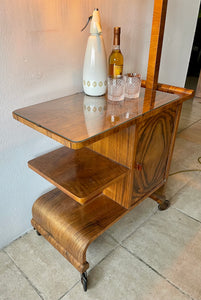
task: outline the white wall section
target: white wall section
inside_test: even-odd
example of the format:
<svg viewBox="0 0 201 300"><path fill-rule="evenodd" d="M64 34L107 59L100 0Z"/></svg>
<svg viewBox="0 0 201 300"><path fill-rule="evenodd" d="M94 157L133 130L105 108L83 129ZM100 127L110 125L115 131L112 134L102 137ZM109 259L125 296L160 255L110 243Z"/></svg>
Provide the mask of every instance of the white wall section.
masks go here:
<svg viewBox="0 0 201 300"><path fill-rule="evenodd" d="M146 76L154 0L51 0L0 0L0 109L1 113L0 118L0 248L4 246L31 228L30 222L32 204L38 197L52 187L48 182L27 168L27 161L39 155L59 146L59 144L12 119L12 111L19 108L81 91L82 87L82 68L89 27L82 34L80 30L95 7L100 9L103 31L103 35L108 56L111 50L112 44L113 26L122 26L121 47L125 61L124 72L133 71L141 72L144 79ZM164 83L183 86L184 85L192 44L200 0L169 0L167 19L161 69L159 80Z"/></svg>

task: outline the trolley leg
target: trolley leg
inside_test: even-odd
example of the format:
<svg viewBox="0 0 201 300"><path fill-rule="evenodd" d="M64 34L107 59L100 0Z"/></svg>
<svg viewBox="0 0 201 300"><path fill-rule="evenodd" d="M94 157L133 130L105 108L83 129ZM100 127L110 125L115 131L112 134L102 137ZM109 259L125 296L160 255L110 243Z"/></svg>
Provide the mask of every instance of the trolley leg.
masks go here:
<svg viewBox="0 0 201 300"><path fill-rule="evenodd" d="M87 290L88 279L87 278L87 272L85 272L81 274L81 282L83 286L84 291L86 292Z"/></svg>
<svg viewBox="0 0 201 300"><path fill-rule="evenodd" d="M154 192L151 196L148 196L159 204L158 207L159 210L162 211L167 209L167 207L168 209L170 205L170 201L166 199L165 198L164 196L155 194Z"/></svg>

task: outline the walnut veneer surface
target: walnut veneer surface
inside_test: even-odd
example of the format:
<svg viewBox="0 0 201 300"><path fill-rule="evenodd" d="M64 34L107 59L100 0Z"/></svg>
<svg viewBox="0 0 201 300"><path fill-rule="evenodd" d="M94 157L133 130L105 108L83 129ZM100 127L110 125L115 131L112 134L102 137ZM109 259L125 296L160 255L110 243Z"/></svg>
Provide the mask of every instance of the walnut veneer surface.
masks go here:
<svg viewBox="0 0 201 300"><path fill-rule="evenodd" d="M127 210L104 195L99 195L90 202L83 206L78 203L57 189L55 189L43 195L38 199L35 202L32 209L33 214L32 225L63 255L81 272L83 272L90 266L86 260L86 252L90 243L127 212Z"/></svg>
<svg viewBox="0 0 201 300"><path fill-rule="evenodd" d="M141 88L140 97L133 100L124 99L126 100L117 103L107 101L106 97L90 97L80 93L50 101L19 109L13 112L13 117L19 121L52 138L70 148L77 149L82 147L111 134L123 127L128 127L136 119L149 112L163 106L167 105L171 102L181 99L181 95L168 93L159 91L153 91L149 89Z"/></svg>
<svg viewBox="0 0 201 300"><path fill-rule="evenodd" d="M128 169L125 167L89 149L85 148L74 150L63 147L56 150L36 158L28 162L29 167L59 188L61 190L75 200L82 204L93 197L102 192L102 190L124 175Z"/></svg>

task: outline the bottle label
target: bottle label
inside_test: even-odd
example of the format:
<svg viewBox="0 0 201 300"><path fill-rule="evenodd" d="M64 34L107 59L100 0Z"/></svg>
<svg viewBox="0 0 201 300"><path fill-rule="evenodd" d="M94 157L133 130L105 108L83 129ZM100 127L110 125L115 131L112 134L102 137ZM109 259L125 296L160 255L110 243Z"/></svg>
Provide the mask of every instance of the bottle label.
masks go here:
<svg viewBox="0 0 201 300"><path fill-rule="evenodd" d="M110 76L115 77L121 77L123 73L123 65L117 65L113 64L115 65L110 65L110 73L109 71Z"/></svg>
<svg viewBox="0 0 201 300"><path fill-rule="evenodd" d="M113 68L114 74L114 76L122 76L123 66L121 65L114 65L114 70Z"/></svg>

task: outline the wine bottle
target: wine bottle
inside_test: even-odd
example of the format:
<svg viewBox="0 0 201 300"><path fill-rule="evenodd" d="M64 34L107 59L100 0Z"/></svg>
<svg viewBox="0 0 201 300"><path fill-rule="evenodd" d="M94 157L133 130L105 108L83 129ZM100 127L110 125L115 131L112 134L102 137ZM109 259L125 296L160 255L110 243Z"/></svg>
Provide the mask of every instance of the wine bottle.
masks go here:
<svg viewBox="0 0 201 300"><path fill-rule="evenodd" d="M123 56L120 49L120 38L121 28L119 27L114 27L114 31L113 48L109 58L109 76L113 78L118 78L122 76L123 74Z"/></svg>

